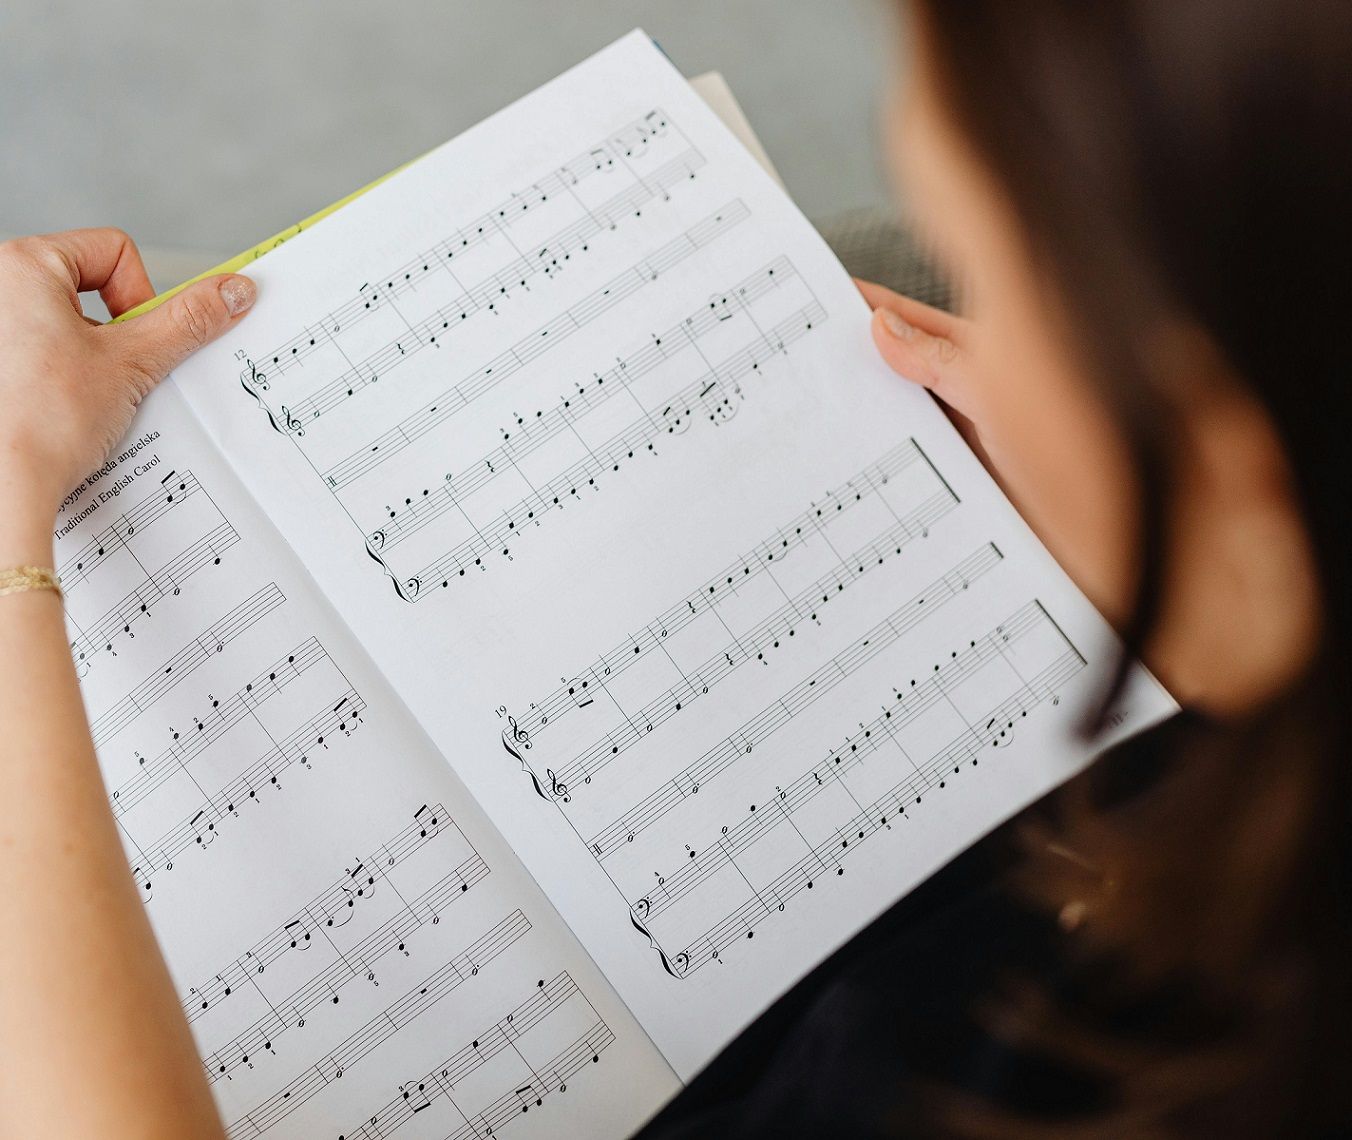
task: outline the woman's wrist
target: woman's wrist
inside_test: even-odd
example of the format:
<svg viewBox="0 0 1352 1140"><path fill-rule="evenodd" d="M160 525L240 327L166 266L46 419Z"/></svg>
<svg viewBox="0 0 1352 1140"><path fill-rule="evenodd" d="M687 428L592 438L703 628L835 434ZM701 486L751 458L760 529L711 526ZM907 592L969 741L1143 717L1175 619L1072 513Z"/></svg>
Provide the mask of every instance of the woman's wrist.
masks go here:
<svg viewBox="0 0 1352 1140"><path fill-rule="evenodd" d="M53 541L51 527L30 526L17 526L7 519L0 527L0 568L8 569L20 566L33 566L41 568L52 568L54 563Z"/></svg>
<svg viewBox="0 0 1352 1140"><path fill-rule="evenodd" d="M41 483L12 465L0 466L0 502L4 503L0 516L0 569L22 565L52 567L54 552L53 526L55 519L55 505L48 505L49 495Z"/></svg>

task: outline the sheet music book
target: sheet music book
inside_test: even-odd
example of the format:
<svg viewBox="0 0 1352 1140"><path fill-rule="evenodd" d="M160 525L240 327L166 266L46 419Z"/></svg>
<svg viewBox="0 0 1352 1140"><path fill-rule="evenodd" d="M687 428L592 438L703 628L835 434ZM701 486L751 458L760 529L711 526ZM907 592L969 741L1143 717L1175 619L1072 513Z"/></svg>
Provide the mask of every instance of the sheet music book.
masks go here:
<svg viewBox="0 0 1352 1140"><path fill-rule="evenodd" d="M637 31L401 172L256 264L257 309L154 393L116 456L68 498L55 531L72 641L113 811L231 1137L615 1137L637 1128L787 987L947 860L1090 761L1073 728L1117 653L1113 634L1034 538L928 396L891 375L870 344L867 307L816 232L645 35ZM1109 743L1170 713L1169 696L1139 669L1115 711Z"/></svg>

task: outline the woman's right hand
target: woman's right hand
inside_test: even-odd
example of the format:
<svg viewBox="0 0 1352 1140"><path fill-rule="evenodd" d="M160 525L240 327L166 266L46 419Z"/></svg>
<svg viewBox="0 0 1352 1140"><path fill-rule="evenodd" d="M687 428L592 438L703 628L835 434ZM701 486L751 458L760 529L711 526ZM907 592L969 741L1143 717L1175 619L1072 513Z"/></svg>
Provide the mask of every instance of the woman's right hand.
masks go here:
<svg viewBox="0 0 1352 1140"><path fill-rule="evenodd" d="M1030 351L1028 341L1045 348L1039 337L992 336L987 328L868 282L855 281L873 311L871 331L880 355L900 376L929 390L996 483L1077 585L1111 622L1124 622L1131 604L1134 537L1124 522L1135 516L1137 491L1119 430L1078 375L1043 367L1059 359L1053 353Z"/></svg>
<svg viewBox="0 0 1352 1140"><path fill-rule="evenodd" d="M1009 492L993 459L989 426L968 368L967 346L972 332L971 321L912 299L878 284L856 279L856 285L873 310L872 335L880 354L895 372L932 392L969 446L1004 490Z"/></svg>

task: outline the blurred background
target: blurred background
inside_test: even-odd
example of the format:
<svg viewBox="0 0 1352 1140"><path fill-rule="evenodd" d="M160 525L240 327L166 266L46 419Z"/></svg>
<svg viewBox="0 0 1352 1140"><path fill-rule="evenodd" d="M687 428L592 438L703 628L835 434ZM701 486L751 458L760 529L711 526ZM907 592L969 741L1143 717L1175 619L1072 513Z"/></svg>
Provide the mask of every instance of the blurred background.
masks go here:
<svg viewBox="0 0 1352 1140"><path fill-rule="evenodd" d="M97 224L121 225L144 247L156 287L164 288L283 228L356 187L435 146L636 26L653 34L687 76L714 69L724 74L799 205L832 237L875 244L892 197L877 143L877 108L896 49L889 6L880 0L273 0L228 0L211 4L178 0L7 0L0 8L0 132L5 192L0 203L0 236Z"/></svg>

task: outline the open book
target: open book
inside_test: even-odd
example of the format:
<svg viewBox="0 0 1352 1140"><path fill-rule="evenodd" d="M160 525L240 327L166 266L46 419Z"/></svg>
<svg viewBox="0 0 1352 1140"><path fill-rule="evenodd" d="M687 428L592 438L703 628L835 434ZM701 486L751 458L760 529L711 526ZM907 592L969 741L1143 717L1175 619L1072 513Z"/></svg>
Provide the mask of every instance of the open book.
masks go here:
<svg viewBox="0 0 1352 1140"><path fill-rule="evenodd" d="M68 498L55 532L75 654L113 809L232 1137L624 1137L793 982L948 859L1089 761L1073 727L1117 653L1112 633L1032 536L928 396L890 374L870 344L867 309L826 247L777 186L645 36L637 32L388 180L256 264L257 309L152 396L119 453ZM1171 699L1140 669L1113 717L1115 739L1169 714Z"/></svg>

